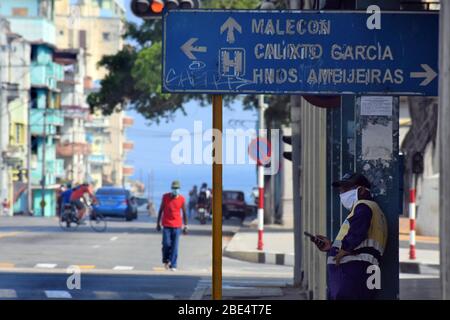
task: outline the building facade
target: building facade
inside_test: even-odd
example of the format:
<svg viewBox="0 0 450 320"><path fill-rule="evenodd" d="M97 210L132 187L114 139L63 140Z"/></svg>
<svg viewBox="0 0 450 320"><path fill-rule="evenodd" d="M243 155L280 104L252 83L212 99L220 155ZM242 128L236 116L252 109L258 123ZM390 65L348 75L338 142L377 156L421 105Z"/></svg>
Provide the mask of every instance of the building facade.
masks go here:
<svg viewBox="0 0 450 320"><path fill-rule="evenodd" d="M99 82L107 75L107 70L96 66L103 56L116 54L123 46L123 22L125 18L125 8L120 0L85 0L83 1L57 1L56 6L56 35L58 46L62 48L82 48L85 52L85 64L86 68L85 87L86 94L99 89ZM133 168L123 166L126 159L126 152L132 148L132 143L125 140L125 129L132 124L132 120L125 116L123 111L114 113L110 116L104 116L97 112L91 115L85 124L88 143L91 145L91 152L88 157L87 172L90 181L97 187L104 185L111 185L122 186Z"/></svg>
<svg viewBox="0 0 450 320"><path fill-rule="evenodd" d="M75 185L87 180L87 161L90 151L90 147L86 139L85 123L89 115L89 108L86 102L86 97L84 89L85 65L85 55L82 49L62 49L55 52L55 61L63 66L64 72L64 80L59 82L58 86L61 92L61 109L63 113L64 120L64 124L61 130L61 137L56 147L56 152L58 157L63 159L65 174L61 182L70 183Z"/></svg>
<svg viewBox="0 0 450 320"><path fill-rule="evenodd" d="M28 150L27 146L28 112L30 81L30 55L31 49L29 43L19 35L12 32L8 21L0 17L0 134L0 199L5 199L11 204L7 214L11 215L15 212L27 212L27 158Z"/></svg>
<svg viewBox="0 0 450 320"><path fill-rule="evenodd" d="M55 212L57 179L61 178L64 174L63 163L62 159L56 159L56 145L63 120L60 108L60 95L57 85L63 78L63 71L62 66L54 62L55 42L54 9L54 0L25 0L19 1L1 0L0 14L9 21L12 32L21 35L31 46L29 69L30 77L30 88L28 92L29 101L27 105L28 111L28 122L29 134L26 142L29 155L27 162L28 172L31 209L35 215L44 216L53 216ZM17 136L20 136L21 129L20 122L16 122ZM18 138L19 143L26 138Z"/></svg>

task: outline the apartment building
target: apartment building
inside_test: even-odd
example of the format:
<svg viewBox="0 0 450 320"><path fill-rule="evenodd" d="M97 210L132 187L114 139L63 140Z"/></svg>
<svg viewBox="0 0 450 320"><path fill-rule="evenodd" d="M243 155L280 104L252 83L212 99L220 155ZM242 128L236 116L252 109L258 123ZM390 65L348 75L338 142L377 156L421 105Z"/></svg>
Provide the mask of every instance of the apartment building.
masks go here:
<svg viewBox="0 0 450 320"><path fill-rule="evenodd" d="M97 64L103 56L115 54L123 47L123 40L121 36L123 32L123 22L125 18L125 8L120 0L98 0L66 1L56 2L56 40L60 48L82 48L85 53L85 94L98 90L100 81L108 72L102 68L98 68ZM125 116L124 112L118 112L106 117L97 112L91 115L85 124L87 140L91 147L91 152L88 157L87 174L96 187L104 185L123 185L125 177L129 176L133 169L129 167L123 167L126 160L126 153L133 145L125 139L125 129L132 124L132 119Z"/></svg>
<svg viewBox="0 0 450 320"><path fill-rule="evenodd" d="M10 209L6 211L8 215L12 215L16 212L27 212L27 154L28 150L27 145L28 112L30 81L30 64L31 48L28 42L21 36L12 32L8 21L0 16L0 140L0 200L6 199L10 204Z"/></svg>
<svg viewBox="0 0 450 320"><path fill-rule="evenodd" d="M62 66L54 62L55 44L54 8L55 0L23 0L19 1L7 0L1 0L0 15L8 20L12 32L21 35L31 46L29 69L30 75L30 84L28 109L29 115L28 127L30 131L28 146L30 157L28 165L29 171L30 186L29 186L32 210L36 216L53 216L56 212L56 196L57 182L64 174L63 160L56 157L56 145L59 138L60 129L64 122L60 108L60 91L57 85L64 77ZM17 128L19 133L20 124Z"/></svg>

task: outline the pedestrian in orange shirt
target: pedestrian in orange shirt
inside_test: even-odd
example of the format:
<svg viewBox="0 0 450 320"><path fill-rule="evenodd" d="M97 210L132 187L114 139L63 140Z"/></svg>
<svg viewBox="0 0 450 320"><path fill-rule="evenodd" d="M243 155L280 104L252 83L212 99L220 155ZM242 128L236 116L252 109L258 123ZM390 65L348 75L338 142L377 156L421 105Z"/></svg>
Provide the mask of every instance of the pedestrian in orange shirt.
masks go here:
<svg viewBox="0 0 450 320"><path fill-rule="evenodd" d="M162 261L166 269L170 269L175 272L177 267L177 262L179 241L179 237L181 233L184 221L183 233L187 234L187 219L185 202L185 198L180 193L180 185L179 181L173 181L171 186L172 192L163 195L157 219L157 231L161 231L161 219L162 221L163 232L162 247Z"/></svg>

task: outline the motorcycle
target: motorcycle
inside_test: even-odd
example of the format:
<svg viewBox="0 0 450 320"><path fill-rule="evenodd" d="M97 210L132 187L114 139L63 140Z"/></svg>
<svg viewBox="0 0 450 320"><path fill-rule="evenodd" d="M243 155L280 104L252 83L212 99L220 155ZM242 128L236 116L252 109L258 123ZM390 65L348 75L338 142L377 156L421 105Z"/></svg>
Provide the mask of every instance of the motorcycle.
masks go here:
<svg viewBox="0 0 450 320"><path fill-rule="evenodd" d="M207 210L205 205L201 204L200 203L197 207L197 210L198 218L201 224L205 224L206 222L206 218Z"/></svg>

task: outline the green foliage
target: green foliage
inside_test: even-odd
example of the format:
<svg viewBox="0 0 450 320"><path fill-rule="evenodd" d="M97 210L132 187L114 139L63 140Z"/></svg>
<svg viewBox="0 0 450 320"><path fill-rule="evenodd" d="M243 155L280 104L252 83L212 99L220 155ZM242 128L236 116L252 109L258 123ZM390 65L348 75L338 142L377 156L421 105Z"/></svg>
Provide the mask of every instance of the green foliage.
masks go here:
<svg viewBox="0 0 450 320"><path fill-rule="evenodd" d="M114 55L104 56L98 65L108 70L107 76L100 82L101 86L100 91L89 94L88 101L92 111L99 108L103 114L108 115L125 107L134 109L150 121L158 122L163 119L169 120L177 110L184 112L183 104L190 100L196 100L202 107L211 103L207 95L177 94L162 93L161 70L161 49L162 27L161 20L145 20L142 24L126 23L126 31L123 37L131 43ZM202 0L202 8L217 9L256 9L261 2L257 0ZM286 97L280 96L270 98L271 106L266 113L266 117L270 116L274 123L282 123L288 114L287 110ZM256 96L246 96L243 101L246 109L255 108ZM224 96L224 103L227 107L236 97L236 96Z"/></svg>

